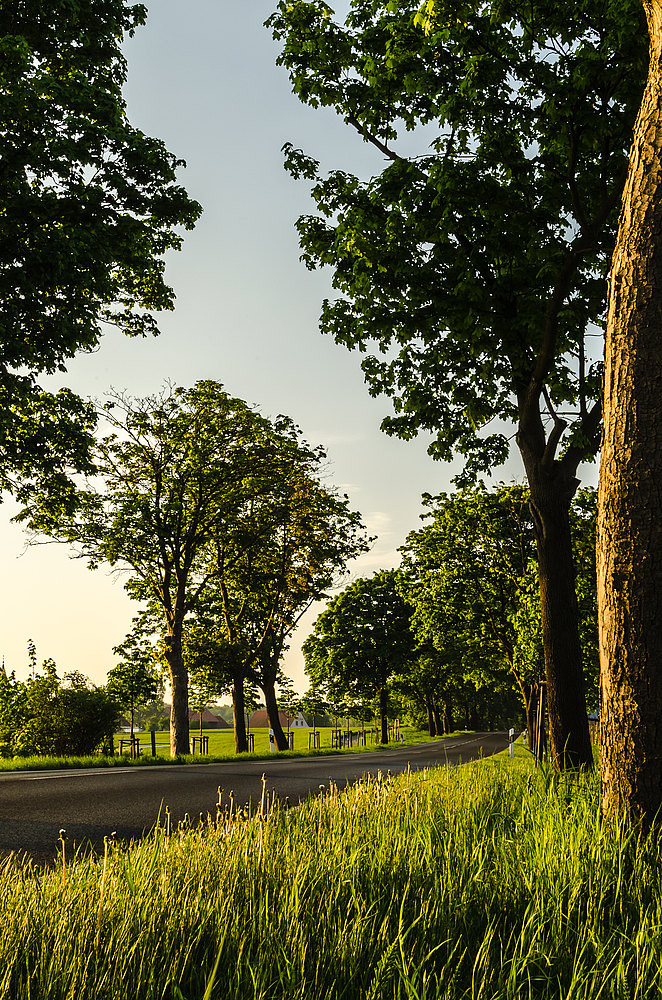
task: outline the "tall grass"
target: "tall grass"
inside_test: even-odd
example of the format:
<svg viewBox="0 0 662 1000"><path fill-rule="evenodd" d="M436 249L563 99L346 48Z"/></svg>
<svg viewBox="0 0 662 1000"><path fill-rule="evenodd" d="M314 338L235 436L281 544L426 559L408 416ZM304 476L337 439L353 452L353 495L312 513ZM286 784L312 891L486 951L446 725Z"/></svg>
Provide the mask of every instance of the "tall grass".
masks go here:
<svg viewBox="0 0 662 1000"><path fill-rule="evenodd" d="M613 824L599 822L597 778L561 781L546 773L525 773L506 764L485 763L371 780L341 792L332 785L296 810L270 808L266 797L254 816L228 816L229 796L224 793L219 818L168 832L163 823L153 836L127 850L108 843L104 859L67 860L41 876L24 863L8 860L0 881L0 997L15 1000L46 997L50 1000L109 1000L246 998L252 1000L367 998L514 1000L549 998L631 1000L662 995L662 901L658 847Z"/></svg>

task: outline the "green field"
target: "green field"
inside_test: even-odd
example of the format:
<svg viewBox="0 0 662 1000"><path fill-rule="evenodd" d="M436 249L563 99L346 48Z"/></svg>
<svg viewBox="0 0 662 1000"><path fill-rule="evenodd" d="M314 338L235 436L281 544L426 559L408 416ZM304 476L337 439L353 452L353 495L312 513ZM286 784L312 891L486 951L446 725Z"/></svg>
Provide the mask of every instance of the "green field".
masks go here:
<svg viewBox="0 0 662 1000"><path fill-rule="evenodd" d="M169 748L169 731L154 734L157 745L157 757L151 757L151 741L149 733L138 734L141 755L133 760L129 758L128 734L118 733L115 739L116 754L112 757L96 754L84 757L46 757L42 756L7 758L0 757L0 771L23 770L42 770L174 764L182 765L197 763L228 761L236 758L232 731L207 730L203 730L203 735L209 735L209 754L201 757L196 744L196 754L171 758ZM308 749L308 730L301 729L295 735L293 751L286 751L281 755L295 757L311 755L365 752L388 749L381 744L368 741L366 746L356 745L350 749L331 749L331 729L320 729L320 750ZM271 757L267 728L254 731L255 752L238 755L244 759L267 759ZM401 730L402 739L393 741L388 746L392 748L429 742L432 738L425 732L405 727ZM120 755L120 740L126 740L125 753ZM441 740L462 734L458 730L448 736L435 738ZM199 731L191 730L191 736L198 736Z"/></svg>
<svg viewBox="0 0 662 1000"><path fill-rule="evenodd" d="M221 730L205 729L203 726L202 735L209 738L209 754L225 756L234 754L234 735L232 730ZM304 751L314 747L312 741L312 729L300 728L292 730L295 752ZM254 740L255 754L269 752L269 730L264 728L251 730ZM427 741L431 739L426 733L403 726L401 731L403 745L416 742ZM331 749L333 728L321 728L316 729L320 739L320 749ZM151 753L150 733L136 733L141 749ZM375 745L374 730L366 730L367 736L366 746L356 744L355 749L363 750ZM170 735L168 731L155 732L156 744L169 744ZM127 734L122 733L115 736L116 748L119 749L119 740L128 738ZM200 734L199 728L191 727L190 736L198 738ZM353 727L352 732L357 733L357 729ZM392 743L400 743L398 739Z"/></svg>
<svg viewBox="0 0 662 1000"><path fill-rule="evenodd" d="M333 786L295 810L269 809L267 788L262 815L230 817L222 804L217 820L196 828L161 829L129 850L109 843L104 859L62 859L53 872L38 874L28 864L8 859L0 883L0 1000L124 1000L227 1000L589 1000L652 1000L662 995L662 892L659 845L600 817L598 776L566 778L533 768L525 749L519 746L514 762L503 756L468 765L372 779L341 792Z"/></svg>

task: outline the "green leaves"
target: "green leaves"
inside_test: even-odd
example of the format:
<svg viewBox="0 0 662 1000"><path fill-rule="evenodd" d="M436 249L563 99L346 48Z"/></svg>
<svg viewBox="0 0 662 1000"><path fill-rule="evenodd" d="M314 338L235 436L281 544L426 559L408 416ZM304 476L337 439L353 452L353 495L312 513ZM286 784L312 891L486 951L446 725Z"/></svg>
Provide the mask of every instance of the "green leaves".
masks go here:
<svg viewBox="0 0 662 1000"><path fill-rule="evenodd" d="M105 740L111 736L118 716L118 705L105 689L91 685L87 678L76 672L65 674L62 683L58 677L55 663L51 660L44 660L40 673L36 668L36 656L34 645L29 641L28 648L32 674L25 682L17 681L13 673L8 677L4 669L0 667L0 753L16 755L48 755L57 756L90 754Z"/></svg>
<svg viewBox="0 0 662 1000"><path fill-rule="evenodd" d="M281 2L267 23L281 44L279 63L287 68L295 92L305 104L330 106L376 150L375 175L367 181L338 170L322 176L319 165L286 144L286 166L294 176L314 181L315 213L297 222L306 267L331 266L337 299L323 303L320 327L342 345L367 353L362 366L370 393L391 397L395 413L384 418L384 430L409 439L423 428L435 434L430 453L445 460L460 451L472 476L503 461L509 451L506 435L488 431L491 420L540 422L545 407L543 390L568 421L566 459L575 463L596 453L600 372L587 337L604 323L606 281L632 127L645 76L647 49L639 0L603 5L538 0L527 7L509 0L476 6L457 0L351 2L343 25L332 20L324 4Z"/></svg>
<svg viewBox="0 0 662 1000"><path fill-rule="evenodd" d="M518 585L535 551L528 504L528 491L520 485L502 485L492 492L481 485L452 494L424 498L429 523L409 535L403 549L402 592L415 608L413 626L419 642L428 643L449 659L460 659L464 676L481 685L511 670L517 637L510 617L517 606Z"/></svg>
<svg viewBox="0 0 662 1000"><path fill-rule="evenodd" d="M151 312L173 308L174 294L163 278L163 253L181 246L179 227L192 228L201 210L175 181L181 163L159 140L149 138L127 122L121 89L127 74L120 43L147 17L144 5L127 6L122 0L82 0L74 4L59 0L24 0L0 6L0 345L0 394L10 403L11 413L0 421L0 466L3 470L2 489L12 488L32 471L39 477L49 462L64 473L68 455L74 468L80 469L89 440L90 416L81 402L75 415L74 400L47 396L35 383L39 373L59 371L79 350L94 350L105 323L113 323L132 336L158 332ZM38 425L41 413L51 435L50 414L59 408L68 432L52 444L48 433L24 433L20 417Z"/></svg>
<svg viewBox="0 0 662 1000"><path fill-rule="evenodd" d="M397 574L393 571L380 571L370 578L362 578L351 584L329 603L326 610L316 620L313 631L302 647L308 674L315 689L323 688L331 699L337 700L347 696L357 700L374 697L385 687L390 677L402 669L413 656L415 641L410 626L413 607L399 595L396 585Z"/></svg>
<svg viewBox="0 0 662 1000"><path fill-rule="evenodd" d="M399 588L414 609L412 626L419 644L431 646L446 663L455 663L455 674L478 684L530 684L544 675L538 566L527 489L519 484L502 485L489 492L482 484L450 494L423 498L428 511L425 526L409 534L401 550L403 557ZM595 558L595 490L579 490L571 511L576 581L584 672L591 703L595 701L597 669Z"/></svg>

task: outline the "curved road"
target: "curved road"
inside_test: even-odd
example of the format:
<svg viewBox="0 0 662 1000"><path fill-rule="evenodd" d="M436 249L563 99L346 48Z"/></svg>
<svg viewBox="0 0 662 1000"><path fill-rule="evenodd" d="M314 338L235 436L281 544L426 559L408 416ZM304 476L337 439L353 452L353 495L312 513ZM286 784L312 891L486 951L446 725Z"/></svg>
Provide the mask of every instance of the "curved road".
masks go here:
<svg viewBox="0 0 662 1000"><path fill-rule="evenodd" d="M331 778L339 787L380 770L400 773L410 765L412 769L465 762L503 750L507 745L507 733L481 733L401 748L327 757L287 758L194 765L164 765L70 771L14 772L0 774L0 856L15 852L31 856L35 862L48 864L54 859L60 828L66 828L69 852L72 844L102 847L104 836L114 831L123 841L143 836L154 824L167 804L175 823L187 813L196 819L199 814L215 813L218 785L224 790L224 802L232 789L235 803L242 805L260 800L264 772L268 790L293 803L315 792Z"/></svg>

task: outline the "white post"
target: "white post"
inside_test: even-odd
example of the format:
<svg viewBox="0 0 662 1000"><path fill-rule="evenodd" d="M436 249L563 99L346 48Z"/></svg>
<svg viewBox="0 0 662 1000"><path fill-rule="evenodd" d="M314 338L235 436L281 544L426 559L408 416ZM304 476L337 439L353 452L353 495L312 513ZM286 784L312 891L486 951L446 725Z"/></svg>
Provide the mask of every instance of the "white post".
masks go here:
<svg viewBox="0 0 662 1000"><path fill-rule="evenodd" d="M509 731L509 755L512 759L514 756L514 737L515 731L513 727Z"/></svg>
<svg viewBox="0 0 662 1000"><path fill-rule="evenodd" d="M269 728L269 740L270 752L275 753L275 747L274 734L273 729Z"/></svg>

